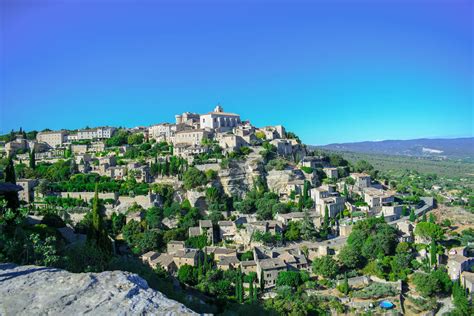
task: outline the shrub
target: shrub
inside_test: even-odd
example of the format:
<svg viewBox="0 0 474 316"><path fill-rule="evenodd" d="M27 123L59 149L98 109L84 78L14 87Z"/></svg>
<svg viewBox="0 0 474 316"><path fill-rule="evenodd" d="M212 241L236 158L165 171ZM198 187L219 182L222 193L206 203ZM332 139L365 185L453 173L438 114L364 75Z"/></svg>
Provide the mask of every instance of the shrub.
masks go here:
<svg viewBox="0 0 474 316"><path fill-rule="evenodd" d="M58 215L49 213L45 215L41 221L41 223L51 227L58 228L62 228L66 226L63 220L62 220Z"/></svg>
<svg viewBox="0 0 474 316"><path fill-rule="evenodd" d="M392 286L390 284L378 283L373 283L361 290L353 293L353 297L365 299L376 299L388 296L392 296L397 295L398 291Z"/></svg>

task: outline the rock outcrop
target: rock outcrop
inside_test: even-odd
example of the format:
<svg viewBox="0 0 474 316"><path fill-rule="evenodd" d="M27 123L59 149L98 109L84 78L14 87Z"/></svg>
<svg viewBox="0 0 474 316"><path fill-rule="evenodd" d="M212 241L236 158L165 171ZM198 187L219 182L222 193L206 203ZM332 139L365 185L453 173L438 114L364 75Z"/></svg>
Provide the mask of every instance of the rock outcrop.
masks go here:
<svg viewBox="0 0 474 316"><path fill-rule="evenodd" d="M59 269L35 266L19 266L12 264L0 264L0 315L80 315L84 314L99 315L196 315L193 311L181 304L148 287L147 282L136 274L120 271L110 271L99 273L72 273Z"/></svg>
<svg viewBox="0 0 474 316"><path fill-rule="evenodd" d="M218 177L224 191L227 195L244 197L247 192L253 188L254 181L259 177L264 176L264 167L262 158L258 152L251 152L244 161L231 161L228 168L219 170Z"/></svg>
<svg viewBox="0 0 474 316"><path fill-rule="evenodd" d="M269 190L276 193L281 193L286 192L289 184L295 183L299 185L303 185L305 177L302 171L298 169L291 169L290 168L283 170L273 170L269 171L266 177Z"/></svg>

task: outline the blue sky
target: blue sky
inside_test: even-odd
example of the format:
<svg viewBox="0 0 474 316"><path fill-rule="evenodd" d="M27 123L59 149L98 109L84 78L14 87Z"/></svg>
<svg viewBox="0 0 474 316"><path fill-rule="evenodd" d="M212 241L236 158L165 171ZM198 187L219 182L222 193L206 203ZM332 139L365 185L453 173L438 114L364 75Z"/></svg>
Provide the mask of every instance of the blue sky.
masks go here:
<svg viewBox="0 0 474 316"><path fill-rule="evenodd" d="M469 0L304 1L217 1L83 0L42 1L1 0L0 101L0 133L13 129L76 128L95 125L136 126L174 120L174 115L183 111L208 112L220 101L226 111L238 113L258 126L280 124L297 133L308 144L371 140L473 136L473 2Z"/></svg>

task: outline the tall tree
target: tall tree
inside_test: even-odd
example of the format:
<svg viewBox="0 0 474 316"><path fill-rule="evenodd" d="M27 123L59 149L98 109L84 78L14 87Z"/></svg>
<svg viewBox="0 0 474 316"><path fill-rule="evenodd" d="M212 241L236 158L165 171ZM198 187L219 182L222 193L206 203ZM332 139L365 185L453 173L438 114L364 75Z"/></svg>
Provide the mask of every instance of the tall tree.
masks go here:
<svg viewBox="0 0 474 316"><path fill-rule="evenodd" d="M435 267L437 264L437 247L436 240L433 238L430 245L430 262L432 267Z"/></svg>
<svg viewBox="0 0 474 316"><path fill-rule="evenodd" d="M415 222L416 218L415 212L413 208L410 210L409 220L412 222Z"/></svg>
<svg viewBox="0 0 474 316"><path fill-rule="evenodd" d="M29 167L34 170L36 167L35 152L35 148L33 148L30 153Z"/></svg>
<svg viewBox="0 0 474 316"><path fill-rule="evenodd" d="M427 222L426 210L425 212L424 210L422 217L421 222Z"/></svg>
<svg viewBox="0 0 474 316"><path fill-rule="evenodd" d="M329 224L329 212L327 204L325 207L324 216L324 223L327 227Z"/></svg>
<svg viewBox="0 0 474 316"><path fill-rule="evenodd" d="M4 171L4 180L9 183L16 184L16 178L12 155L8 159L7 164ZM18 192L14 191L12 192L7 192L4 194L6 202L7 202L7 208L14 210L15 210L19 207L19 203Z"/></svg>
<svg viewBox="0 0 474 316"><path fill-rule="evenodd" d="M96 183L95 192L91 214L91 223L88 234L88 242L92 243L101 250L105 253L110 253L112 248L110 240L105 228L101 206L98 195L98 187Z"/></svg>
<svg viewBox="0 0 474 316"><path fill-rule="evenodd" d="M252 278L249 283L249 301L253 301L254 297L254 289L253 284L254 282L253 278Z"/></svg>
<svg viewBox="0 0 474 316"><path fill-rule="evenodd" d="M307 210L305 210L303 221L302 220L300 232L301 232L301 238L304 240L311 240L315 238L317 234L313 221L311 219Z"/></svg>

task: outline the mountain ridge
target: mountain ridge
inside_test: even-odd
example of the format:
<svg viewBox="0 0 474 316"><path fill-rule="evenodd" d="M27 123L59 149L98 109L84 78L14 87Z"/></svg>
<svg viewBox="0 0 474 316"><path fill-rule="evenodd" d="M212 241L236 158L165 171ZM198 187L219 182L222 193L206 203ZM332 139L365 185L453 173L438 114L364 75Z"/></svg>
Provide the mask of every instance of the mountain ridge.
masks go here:
<svg viewBox="0 0 474 316"><path fill-rule="evenodd" d="M345 151L363 153L385 154L388 155L409 156L435 158L448 159L457 159L474 160L474 137L465 137L461 138L424 138L404 140L363 141L361 142L335 143L319 146L312 147L336 151Z"/></svg>

